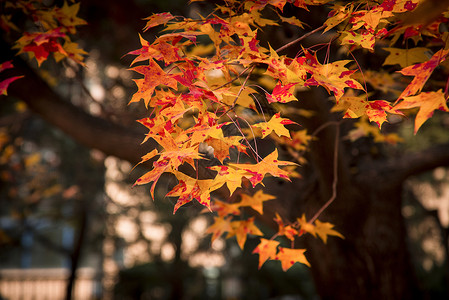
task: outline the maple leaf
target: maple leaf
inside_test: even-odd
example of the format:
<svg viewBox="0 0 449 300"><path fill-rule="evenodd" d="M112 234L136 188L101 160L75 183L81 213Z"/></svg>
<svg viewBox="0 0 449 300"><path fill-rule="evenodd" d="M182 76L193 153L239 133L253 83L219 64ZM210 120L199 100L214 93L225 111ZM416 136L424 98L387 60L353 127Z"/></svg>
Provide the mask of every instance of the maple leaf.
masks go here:
<svg viewBox="0 0 449 300"><path fill-rule="evenodd" d="M222 164L225 158L229 158L229 154L230 148L236 147L241 152L246 153L246 147L240 142L243 137L241 136L232 136L228 137L223 137L219 139L215 138L208 138L205 142L214 149L214 157L218 159Z"/></svg>
<svg viewBox="0 0 449 300"><path fill-rule="evenodd" d="M244 164L230 163L229 166L246 171L251 175L244 176L249 179L253 186L254 187L263 180L265 174L270 174L276 177L280 177L290 181L288 172L279 168L279 166L296 165L295 163L287 161L279 161L277 149L276 148L273 152L268 155L262 160L256 164Z"/></svg>
<svg viewBox="0 0 449 300"><path fill-rule="evenodd" d="M341 238L344 239L343 235L333 229L334 225L330 223L326 222L321 222L317 219L315 222L315 228L314 230L317 235L322 239L324 243L327 243L327 236L331 235L332 236L336 236Z"/></svg>
<svg viewBox="0 0 449 300"><path fill-rule="evenodd" d="M338 104L332 108L332 111L345 111L344 118L357 118L365 115L368 116L369 120L374 122L381 128L382 124L387 120L387 112L395 114L402 114L401 112L393 108L389 102L382 100L367 101L365 98L367 96L351 96L352 93L348 93L348 96L343 96Z"/></svg>
<svg viewBox="0 0 449 300"><path fill-rule="evenodd" d="M29 54L30 58L34 57L37 61L39 66L47 59L49 54L54 52L58 52L63 55L67 57L67 54L57 39L67 35L61 31L61 27L41 33L29 33L25 32L22 37L17 40L14 48L18 48L19 50L18 54L25 53Z"/></svg>
<svg viewBox="0 0 449 300"><path fill-rule="evenodd" d="M163 160L159 161L159 160L153 163L153 169L150 171L146 173L139 178L138 178L134 184L135 185L140 185L148 183L153 182L152 187L151 185L150 192L152 197L154 200L154 190L157 182L162 174L166 172L169 168L170 166L168 161L167 160Z"/></svg>
<svg viewBox="0 0 449 300"><path fill-rule="evenodd" d="M212 205L211 206L211 210L217 213L219 217L224 217L228 215L240 215L240 213L239 204L235 203L228 203L216 200L214 200Z"/></svg>
<svg viewBox="0 0 449 300"><path fill-rule="evenodd" d="M250 5L249 9L251 10L249 11L256 10L260 10L264 9L266 5L271 5L275 7L276 7L282 11L287 1L288 0L257 0L254 2L247 2L248 5Z"/></svg>
<svg viewBox="0 0 449 300"><path fill-rule="evenodd" d="M281 21L298 27L300 28L304 28L303 23L294 16L290 17L284 17L280 15L279 16Z"/></svg>
<svg viewBox="0 0 449 300"><path fill-rule="evenodd" d="M404 68L413 64L420 63L424 62L428 60L427 52L429 52L429 48L419 47L409 49L391 48L384 48L382 49L389 52L389 54L384 61L383 65L392 65L399 64L403 68Z"/></svg>
<svg viewBox="0 0 449 300"><path fill-rule="evenodd" d="M369 10L359 10L352 14L351 22L354 30L361 28L362 26L365 27L366 31L364 29L364 32L374 33L381 22L387 23L386 19L393 15L392 13L383 9L379 7L377 7Z"/></svg>
<svg viewBox="0 0 449 300"><path fill-rule="evenodd" d="M280 81L279 81L274 88L271 94L267 93L264 94L266 94L266 98L269 103L277 102L282 103L286 103L291 101L295 101L299 100L294 96L294 91L296 83L290 83L283 86Z"/></svg>
<svg viewBox="0 0 449 300"><path fill-rule="evenodd" d="M253 127L260 128L262 134L262 138L266 137L274 131L278 136L285 136L290 139L290 134L289 130L284 127L284 125L293 124L297 124L297 123L290 120L289 119L280 117L280 113L276 113L268 122L264 122L253 125Z"/></svg>
<svg viewBox="0 0 449 300"><path fill-rule="evenodd" d="M20 31L18 27L13 23L11 21L12 16L11 15L7 15L3 14L1 15L0 16L0 28L6 32L9 33L11 30Z"/></svg>
<svg viewBox="0 0 449 300"><path fill-rule="evenodd" d="M235 235L238 243L239 247L243 250L245 243L247 239L247 235L250 234L261 236L264 234L257 227L254 223L255 216L251 218L247 220L232 221L231 223L232 231L229 232L227 238L229 238Z"/></svg>
<svg viewBox="0 0 449 300"><path fill-rule="evenodd" d="M211 236L212 243L226 232L228 232L232 231L231 224L231 217L214 217L214 223L210 226L207 228L206 233L210 234L211 232L212 234L212 238Z"/></svg>
<svg viewBox="0 0 449 300"><path fill-rule="evenodd" d="M374 139L374 142L379 143L388 142L386 143L396 144L399 142L403 142L403 139L399 137L396 133L382 134L377 126L372 126L367 120L367 116L362 116L359 121L354 124L355 128L349 132L348 136L351 141L354 141L361 137L367 136L371 135Z"/></svg>
<svg viewBox="0 0 449 300"><path fill-rule="evenodd" d="M174 46L170 43L164 41L169 39L158 38L152 45L139 34L139 37L142 48L129 52L125 55L137 55L137 57L131 62L131 66L137 62L148 60L152 58L160 61L163 60L166 66L174 62L181 60L181 50L177 47Z"/></svg>
<svg viewBox="0 0 449 300"><path fill-rule="evenodd" d="M180 176L179 172L176 173L179 183L172 190L167 193L166 197L179 197L176 204L175 203L173 214L182 206L196 199L200 204L211 210L210 205L210 194L216 186L213 180L200 180L187 176L184 174Z"/></svg>
<svg viewBox="0 0 449 300"><path fill-rule="evenodd" d="M261 237L259 245L253 250L252 254L259 254L259 264L258 268L260 269L265 262L270 259L274 259L276 256L277 252L277 248L279 244L279 242L274 240L269 240L262 238Z"/></svg>
<svg viewBox="0 0 449 300"><path fill-rule="evenodd" d="M294 240L296 235L298 235L298 231L290 225L285 225L282 219L278 213L276 213L276 218L275 216L274 220L278 225L278 235L283 236L284 236L290 240L292 241Z"/></svg>
<svg viewBox="0 0 449 300"><path fill-rule="evenodd" d="M290 141L289 139L286 143L294 149L298 151L305 151L310 142L313 138L312 136L307 133L307 130L298 130L300 131L296 131L292 132L292 136Z"/></svg>
<svg viewBox="0 0 449 300"><path fill-rule="evenodd" d="M408 109L416 107L419 107L419 110L416 116L415 121L415 126L414 133L416 134L419 129L424 122L433 116L434 110L440 110L448 112L449 110L446 103L447 99L441 89L436 92L423 92L415 96L406 97L399 103L395 107L395 109Z"/></svg>
<svg viewBox="0 0 449 300"><path fill-rule="evenodd" d="M69 5L65 0L62 8L54 7L54 18L58 20L61 25L67 29L68 29L71 34L76 34L75 26L86 25L87 23L86 21L78 17L77 17L80 7L80 3L74 3L73 5Z"/></svg>
<svg viewBox="0 0 449 300"><path fill-rule="evenodd" d="M144 32L148 30L153 27L163 24L165 25L166 23L175 18L174 16L169 13L165 12L163 13L153 14L152 16L142 19L146 21L148 21L147 22L143 30Z"/></svg>
<svg viewBox="0 0 449 300"><path fill-rule="evenodd" d="M144 75L144 79L133 79L137 86L138 86L138 90L133 96L129 103L138 102L143 99L147 107L156 87L160 85L165 85L176 90L177 84L176 80L172 78L162 70L158 64L152 59L149 61L149 65L141 65L130 69L134 71Z"/></svg>
<svg viewBox="0 0 449 300"><path fill-rule="evenodd" d="M304 254L307 251L304 249L293 249L281 247L279 247L279 249L278 253L276 257L277 260L281 261L281 263L283 271L286 271L291 267L297 262L304 264L310 267L310 263L307 260Z"/></svg>
<svg viewBox="0 0 449 300"><path fill-rule="evenodd" d="M208 168L210 169L218 172L215 178L214 179L217 183L226 184L228 189L229 189L231 195L233 194L235 190L239 187L241 187L242 178L248 175L246 171L242 170L238 170L229 166L214 166Z"/></svg>
<svg viewBox="0 0 449 300"><path fill-rule="evenodd" d="M9 78L8 78L4 80L0 81L0 95L7 95L7 90L10 84L16 80L25 77L23 76L14 76Z"/></svg>
<svg viewBox="0 0 449 300"><path fill-rule="evenodd" d="M350 77L356 70L350 70L343 66L351 62L350 60L342 60L323 65L319 63L315 53L314 56L306 50L304 50L306 56L297 58L297 61L306 68L307 72L311 74L311 78L307 79L304 85L307 86L315 86L322 85L328 92L332 91L333 92L337 102L344 94L344 89L348 88L364 90L361 84L356 80Z"/></svg>
<svg viewBox="0 0 449 300"><path fill-rule="evenodd" d="M300 235L304 233L305 232L309 233L316 237L316 229L314 225L310 223L306 220L305 214L302 214L301 218L297 218L297 221L300 226L300 231L301 229Z"/></svg>
<svg viewBox="0 0 449 300"><path fill-rule="evenodd" d="M263 202L275 199L276 197L273 196L268 194L264 194L262 190L258 190L253 196L250 196L246 194L242 194L241 197L241 201L237 203L239 207L243 207L248 206L260 213L262 216L263 214Z"/></svg>
<svg viewBox="0 0 449 300"><path fill-rule="evenodd" d="M345 31L341 33L344 35L341 42L342 45L356 45L369 50L372 51L374 50L375 38L374 34L366 30L362 30L362 32L360 33L350 30L349 31Z"/></svg>
<svg viewBox="0 0 449 300"><path fill-rule="evenodd" d="M399 72L404 75L409 76L416 76L412 81L401 94L398 99L399 99L413 95L422 90L423 86L427 81L436 67L442 62L444 61L449 53L449 50L441 49L432 56L428 61L410 66L403 69Z"/></svg>
<svg viewBox="0 0 449 300"><path fill-rule="evenodd" d="M353 4L348 4L344 6L339 5L335 5L333 9L329 14L327 19L324 24L326 27L323 32L324 33L333 28L350 17L353 10Z"/></svg>
<svg viewBox="0 0 449 300"><path fill-rule="evenodd" d="M0 95L7 95L7 89L12 82L25 76L14 76L9 78L2 80L4 81L0 81ZM12 63L12 61L7 61L1 64L0 65L0 72L5 71L3 70L9 69L14 67Z"/></svg>
<svg viewBox="0 0 449 300"><path fill-rule="evenodd" d="M66 53L56 52L53 53L54 57L57 62L61 61L63 58L67 57L71 59L77 63L83 66L86 66L83 62L84 58L83 55L87 55L89 53L78 47L80 46L76 43L68 41L65 41L64 45L62 45L62 47L65 52Z"/></svg>

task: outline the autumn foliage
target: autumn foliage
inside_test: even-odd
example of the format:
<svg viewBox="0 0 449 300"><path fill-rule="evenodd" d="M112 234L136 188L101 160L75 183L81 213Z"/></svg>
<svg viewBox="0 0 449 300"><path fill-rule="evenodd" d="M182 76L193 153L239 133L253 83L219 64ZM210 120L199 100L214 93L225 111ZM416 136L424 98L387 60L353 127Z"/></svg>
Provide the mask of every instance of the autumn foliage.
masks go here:
<svg viewBox="0 0 449 300"><path fill-rule="evenodd" d="M331 224L318 219L322 211L336 199L335 192L326 204L312 216L303 215L295 220L287 220L276 213L277 234L266 235L257 224L257 217L264 214L264 201L281 201L263 192L264 177L273 176L288 180L301 176L298 167L307 163L304 154L317 133L308 132L291 119L295 115L307 116L307 112L288 105L300 99L297 92L313 87L322 87L328 91L333 112L341 112L342 121L323 125L339 127L346 118L359 119L347 138L352 140L371 135L378 142L396 143L401 140L396 134L383 134L382 126L391 116L415 118L415 132L438 110L447 111L448 85L442 75L447 73L448 33L444 28L449 12L443 12L418 24L413 24L413 13L421 7L418 0L359 1L342 4L336 1L318 0L294 1L290 0L242 1L228 0L206 16L199 15L195 19L164 13L155 14L145 19L143 34L139 36L141 48L127 53L135 57L130 66L139 78L134 79L137 89L129 103L143 101L149 112L148 117L137 121L148 130L143 142L152 139L161 146L142 157L141 163L151 163L153 167L136 181L136 185L150 184L150 192L153 199L158 181L164 173L176 177L177 183L165 196L177 198L173 213L194 200L215 215L213 224L208 229L213 241L223 235L235 238L242 249L249 235L260 236L260 242L253 252L259 255L259 268L268 260L280 260L283 270L287 270L296 262L309 265L305 255L306 249L295 249L295 241L307 233L321 239L326 243L329 235L344 238ZM67 58L82 64L83 51L70 41L69 35L75 33L75 27L85 23L76 16L78 4L49 9L39 14L33 8L40 1L18 1L16 5L41 22L44 31L37 33L25 33L15 44L20 53L27 53L41 65L52 52L56 60ZM285 17L286 10L299 8L305 10L318 5L329 6L328 18L322 26L310 30L300 37L277 49L258 37L267 27L287 24L302 32L309 26L294 16ZM354 51L384 52L383 68L376 70L365 69L355 58ZM260 139L269 139L286 150L290 158L284 158L277 149L262 158L258 150ZM306 48L300 42L313 34L330 33L334 35L325 43ZM330 61L330 44L338 45L344 59ZM144 37L144 33L157 27L162 29L156 38ZM431 80L439 80L441 88L432 90L425 84ZM12 78L0 83L1 90L4 94L9 83L20 78ZM289 57L282 53L287 48L294 48L297 55ZM336 161L332 167L335 185L338 179ZM1 65L0 70L11 66L7 62ZM335 157L339 149L335 146Z"/></svg>

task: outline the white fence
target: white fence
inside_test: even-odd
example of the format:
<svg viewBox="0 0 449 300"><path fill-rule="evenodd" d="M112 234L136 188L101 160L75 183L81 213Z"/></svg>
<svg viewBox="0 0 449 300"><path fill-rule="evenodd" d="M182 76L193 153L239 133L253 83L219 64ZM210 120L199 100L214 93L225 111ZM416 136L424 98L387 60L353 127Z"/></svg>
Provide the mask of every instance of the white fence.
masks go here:
<svg viewBox="0 0 449 300"><path fill-rule="evenodd" d="M0 269L0 299L17 300L60 300L65 299L67 280L69 276L69 270L60 268L43 269ZM101 282L98 281L98 277L94 269L88 268L82 268L77 271L77 276L74 287L74 293L72 299L81 300L98 299L101 291Z"/></svg>

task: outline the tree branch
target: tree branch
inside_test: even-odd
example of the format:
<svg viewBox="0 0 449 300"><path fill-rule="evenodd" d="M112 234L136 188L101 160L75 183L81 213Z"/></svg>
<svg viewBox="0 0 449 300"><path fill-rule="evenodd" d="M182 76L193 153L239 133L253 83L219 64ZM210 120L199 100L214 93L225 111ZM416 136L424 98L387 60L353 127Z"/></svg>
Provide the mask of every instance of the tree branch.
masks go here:
<svg viewBox="0 0 449 300"><path fill-rule="evenodd" d="M366 168L360 177L362 182L369 183L373 183L374 178L376 178L384 184L391 186L402 184L409 176L417 175L441 166L449 166L449 143L444 143L428 148L418 152L404 154L398 157L391 159L384 163L373 162L373 165Z"/></svg>

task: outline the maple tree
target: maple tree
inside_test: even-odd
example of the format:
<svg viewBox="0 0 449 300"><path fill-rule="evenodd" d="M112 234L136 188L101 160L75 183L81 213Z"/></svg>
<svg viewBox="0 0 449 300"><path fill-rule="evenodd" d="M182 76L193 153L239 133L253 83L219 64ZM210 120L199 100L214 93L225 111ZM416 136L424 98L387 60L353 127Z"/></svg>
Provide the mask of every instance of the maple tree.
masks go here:
<svg viewBox="0 0 449 300"><path fill-rule="evenodd" d="M448 12L443 9L430 19L413 24L408 17L429 1L408 0L366 1L346 3L322 0L290 1L229 1L217 6L208 15L189 18L168 13L158 13L146 18L143 33L138 36L142 48L128 52L133 58L131 69L139 77L134 79L137 89L129 103L143 102L150 115L137 121L147 130L143 142L150 145L150 151L136 160L137 153L126 156L140 164L149 164L151 169L136 181L136 185L150 184L150 195L154 198L158 183L165 173L177 178L177 184L164 196L175 197L174 214L190 202L198 202L207 212L217 214L208 230L213 241L226 234L229 238L235 236L240 248L244 248L249 236L260 236L258 245L252 251L259 256L259 268L268 260L280 261L281 269L287 270L297 262L311 267L312 272L322 272L319 260L332 238L337 244L353 238L346 233L347 225L323 218L329 211L347 216L341 203L347 198L356 199L347 206L354 206L359 193L345 190L351 174L342 170L346 163L342 158L344 147L342 140L354 142L370 136L376 142L397 144L402 138L384 129L390 120L415 118L414 133L418 134L421 127L438 110L447 112L448 85L446 60L449 34L442 29L448 22ZM60 8L40 10L34 6L40 1L19 1L17 6L42 24L43 32L24 34L14 46L42 66L52 52L56 61L66 58L82 65L85 52L68 38L83 21L75 16L79 5L66 3ZM267 177L276 177L286 181L307 181L307 170L314 160L321 159L323 178L320 182L320 200L301 211L296 209L297 215L279 210L272 216L265 212L265 202L282 201L280 192L275 196L263 187ZM295 31L303 32L307 24L287 12L308 11L316 7L326 7L327 19L321 24L278 48L265 39L273 26L287 25ZM310 103L304 94L317 88L326 91L326 111L336 117L316 123L317 103ZM358 54L373 55L381 52L382 67L374 63L360 64ZM257 220L269 218L277 225L277 231L264 233ZM309 47L303 42L312 35L332 33L331 37ZM20 74L0 82L4 95L9 84L22 79ZM162 30L154 39L145 38L145 33L158 28ZM274 146L268 152L264 144L269 138ZM388 174L378 181L387 186L390 178ZM1 64L0 70L11 68L11 61ZM368 172L359 176L358 183L371 176ZM14 30L14 24L6 22L7 30ZM299 246L305 244L315 245L319 249ZM407 175L398 173L401 180ZM328 150L320 146L324 142Z"/></svg>

